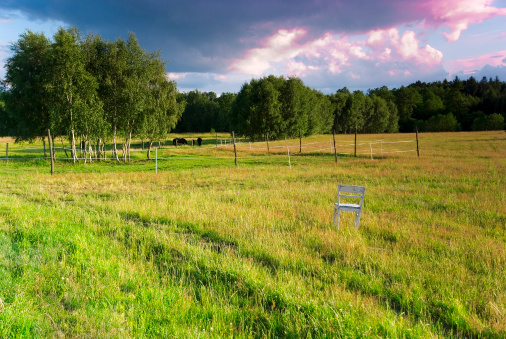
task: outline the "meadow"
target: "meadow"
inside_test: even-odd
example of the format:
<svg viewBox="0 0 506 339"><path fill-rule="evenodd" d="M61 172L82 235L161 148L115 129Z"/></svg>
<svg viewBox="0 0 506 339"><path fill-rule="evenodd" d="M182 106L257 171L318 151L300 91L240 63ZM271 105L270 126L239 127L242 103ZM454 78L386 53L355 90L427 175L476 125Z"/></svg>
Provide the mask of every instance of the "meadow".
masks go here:
<svg viewBox="0 0 506 339"><path fill-rule="evenodd" d="M284 337L295 338L441 338L445 337L500 338L506 337L506 132L420 133L420 158L415 143L391 143L415 139L411 134L358 135L363 148L353 157L353 135L336 135L338 158L331 152L332 136L324 135L303 139L303 152L299 155L299 140L271 141L268 155L265 143L237 144L238 167L234 166L233 146L211 147L217 142L207 134L202 148L168 146L151 154L153 160L145 161L145 151L133 152L130 163L117 163L112 160L73 164L58 150L54 176L49 173L49 163L40 152L42 142L16 144L10 139L0 137L0 338L69 337L114 338L143 337L211 338L235 337L242 338ZM343 212L339 230L331 224L338 183L366 186L365 202L359 229L353 228L353 214ZM4 159L5 144L9 142L9 159Z"/></svg>

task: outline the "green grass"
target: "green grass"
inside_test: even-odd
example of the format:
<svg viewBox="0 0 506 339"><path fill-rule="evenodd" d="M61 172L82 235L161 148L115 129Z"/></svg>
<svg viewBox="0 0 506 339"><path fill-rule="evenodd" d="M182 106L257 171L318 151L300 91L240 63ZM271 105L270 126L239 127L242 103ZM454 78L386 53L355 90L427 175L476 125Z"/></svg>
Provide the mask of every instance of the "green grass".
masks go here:
<svg viewBox="0 0 506 339"><path fill-rule="evenodd" d="M336 165L327 135L304 140L305 144L322 142L313 154L306 144L301 155L294 155L298 150L298 140L274 142L271 146L290 145L291 160L289 168L286 148L272 149L269 157L263 144L238 144L238 168L234 166L232 147L200 149L190 147L159 149L158 174L153 161L146 161L144 152L127 164L105 161L73 165L65 160L56 161L55 175L50 176L48 160L28 160L29 155L0 165L0 337L230 337L379 337L470 337L503 338L506 334L506 139L505 132L420 134L420 159L414 151L415 143L386 145L390 141L412 140L414 135L359 135L364 144L358 157L341 154ZM351 213L343 213L340 230L332 226L332 212L338 183L361 184L367 188L360 228L355 230ZM347 146L354 136L338 136L338 151L351 153ZM403 147L409 152L387 154L388 149ZM383 155L372 142L383 139ZM9 152L28 147L9 143ZM366 153L374 146L374 160Z"/></svg>

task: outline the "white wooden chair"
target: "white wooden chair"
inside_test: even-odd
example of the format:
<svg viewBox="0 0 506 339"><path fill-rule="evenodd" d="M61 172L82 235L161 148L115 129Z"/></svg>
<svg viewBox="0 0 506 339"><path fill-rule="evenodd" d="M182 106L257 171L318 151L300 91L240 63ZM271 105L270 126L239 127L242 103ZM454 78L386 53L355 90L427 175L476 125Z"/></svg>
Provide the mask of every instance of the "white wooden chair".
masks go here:
<svg viewBox="0 0 506 339"><path fill-rule="evenodd" d="M360 220L363 203L365 192L365 187L361 186L343 185L339 183L338 188L337 203L334 204L334 219L333 223L336 223L337 219L337 229L339 229L339 215L340 211L351 211L356 213L355 222L355 226L358 230ZM358 202L357 201L359 198L359 203L350 203L350 201ZM340 200L345 197L344 202Z"/></svg>

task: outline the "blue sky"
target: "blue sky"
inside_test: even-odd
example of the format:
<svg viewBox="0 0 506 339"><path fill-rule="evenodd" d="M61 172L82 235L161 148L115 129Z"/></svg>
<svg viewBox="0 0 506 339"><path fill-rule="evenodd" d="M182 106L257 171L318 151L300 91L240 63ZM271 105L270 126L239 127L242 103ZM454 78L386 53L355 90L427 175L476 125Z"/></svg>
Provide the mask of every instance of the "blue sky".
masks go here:
<svg viewBox="0 0 506 339"><path fill-rule="evenodd" d="M134 32L144 48L151 51L160 50L164 59L168 61L167 72L169 77L177 82L180 91L194 90L221 92L238 92L244 82L269 74L298 76L310 87L329 93L344 87L365 90L385 85L391 88L409 84L415 81L436 81L457 76L464 78L474 75L478 80L483 76L497 76L506 82L506 0L353 0L294 0L288 1L266 0L142 0L105 0L71 1L1 0L0 5L0 77L5 76L4 63L11 54L9 46L26 30L42 32L50 39L59 27L77 26L83 33L93 32L113 41L117 37L127 38L130 31Z"/></svg>

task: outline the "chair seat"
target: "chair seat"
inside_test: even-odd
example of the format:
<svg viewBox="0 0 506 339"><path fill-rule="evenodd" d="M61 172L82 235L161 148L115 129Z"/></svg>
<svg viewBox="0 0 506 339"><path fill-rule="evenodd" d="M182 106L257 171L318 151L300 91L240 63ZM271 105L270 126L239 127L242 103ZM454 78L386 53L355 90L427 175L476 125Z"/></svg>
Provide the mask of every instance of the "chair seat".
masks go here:
<svg viewBox="0 0 506 339"><path fill-rule="evenodd" d="M347 211L357 211L361 209L361 206L358 204L340 203L342 204L335 203L335 208L338 208L338 206L340 210Z"/></svg>

